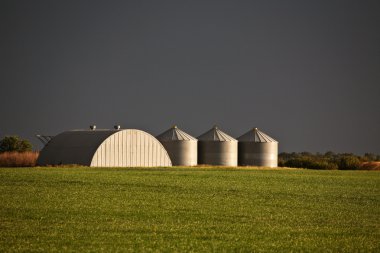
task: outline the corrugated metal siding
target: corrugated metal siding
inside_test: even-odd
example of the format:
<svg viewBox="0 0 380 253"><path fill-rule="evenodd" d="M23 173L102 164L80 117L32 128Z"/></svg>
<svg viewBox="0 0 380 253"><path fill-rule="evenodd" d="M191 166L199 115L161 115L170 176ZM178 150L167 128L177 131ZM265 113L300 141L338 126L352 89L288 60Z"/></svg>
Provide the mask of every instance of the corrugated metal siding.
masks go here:
<svg viewBox="0 0 380 253"><path fill-rule="evenodd" d="M198 164L218 165L225 166L237 166L238 158L238 141L198 141Z"/></svg>
<svg viewBox="0 0 380 253"><path fill-rule="evenodd" d="M197 165L197 156L198 150L197 143L197 139L188 134L181 130L177 126L173 126L173 127L161 134L156 137L161 143L164 147L168 153L172 163L172 165L177 166L193 166Z"/></svg>
<svg viewBox="0 0 380 253"><path fill-rule="evenodd" d="M115 130L98 130L94 131L90 130L74 130L72 131L67 131L57 135L41 150L37 163L39 165L49 165L72 164L90 166L92 158L97 149L105 139L114 134Z"/></svg>
<svg viewBox="0 0 380 253"><path fill-rule="evenodd" d="M162 145L164 146L168 153L171 159L173 165L178 166L193 166L197 165L197 160L198 148L197 141L195 140L187 141L183 141L177 140L179 141L161 141Z"/></svg>
<svg viewBox="0 0 380 253"><path fill-rule="evenodd" d="M264 142L260 143L254 142L239 142L238 149L239 156L238 161L239 159L239 165L245 166L249 165L253 166L278 167L278 142Z"/></svg>
<svg viewBox="0 0 380 253"><path fill-rule="evenodd" d="M145 132L133 129L129 129L125 130L121 130L110 136L99 146L92 159L91 166L98 167L150 167L171 166L171 161L165 149L157 139Z"/></svg>

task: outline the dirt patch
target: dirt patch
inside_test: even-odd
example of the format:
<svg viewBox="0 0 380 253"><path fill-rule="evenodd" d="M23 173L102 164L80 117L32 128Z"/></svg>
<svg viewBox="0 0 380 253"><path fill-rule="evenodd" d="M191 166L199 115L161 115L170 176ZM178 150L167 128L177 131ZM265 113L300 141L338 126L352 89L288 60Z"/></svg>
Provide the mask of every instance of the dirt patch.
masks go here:
<svg viewBox="0 0 380 253"><path fill-rule="evenodd" d="M360 169L363 170L380 170L380 162L365 162L361 164Z"/></svg>

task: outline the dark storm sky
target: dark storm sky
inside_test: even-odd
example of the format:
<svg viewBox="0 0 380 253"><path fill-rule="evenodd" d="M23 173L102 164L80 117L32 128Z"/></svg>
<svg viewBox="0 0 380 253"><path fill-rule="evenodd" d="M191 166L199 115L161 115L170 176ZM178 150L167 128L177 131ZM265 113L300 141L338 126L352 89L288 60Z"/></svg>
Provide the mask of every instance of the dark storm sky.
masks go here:
<svg viewBox="0 0 380 253"><path fill-rule="evenodd" d="M0 1L0 136L16 134L34 141L36 149L41 147L34 135L38 133L52 135L71 129L85 128L94 123L100 128L111 128L116 122L126 128L139 128L156 135L175 124L193 136L198 136L216 124L230 135L237 137L256 126L280 142L280 151L326 151L363 153L368 152L380 153L380 0L336 1L282 1L178 1L4 1Z"/></svg>

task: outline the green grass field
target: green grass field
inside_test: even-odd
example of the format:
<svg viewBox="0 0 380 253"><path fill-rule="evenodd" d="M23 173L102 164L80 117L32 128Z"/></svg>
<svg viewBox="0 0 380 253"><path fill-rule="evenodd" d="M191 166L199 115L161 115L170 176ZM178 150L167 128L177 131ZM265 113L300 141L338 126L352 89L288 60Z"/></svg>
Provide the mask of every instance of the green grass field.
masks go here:
<svg viewBox="0 0 380 253"><path fill-rule="evenodd" d="M375 171L323 171L279 169L275 170L243 169L178 168L162 169L42 168L0 168L0 252L39 251L60 252L64 251L93 252L137 251L141 252L158 251L195 252L300 251L315 252L380 251L380 173Z"/></svg>

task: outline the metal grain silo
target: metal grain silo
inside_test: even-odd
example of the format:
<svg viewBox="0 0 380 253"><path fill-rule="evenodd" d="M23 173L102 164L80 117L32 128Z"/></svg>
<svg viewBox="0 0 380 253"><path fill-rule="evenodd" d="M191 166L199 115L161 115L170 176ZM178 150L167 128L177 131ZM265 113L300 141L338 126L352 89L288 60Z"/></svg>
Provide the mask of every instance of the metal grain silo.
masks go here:
<svg viewBox="0 0 380 253"><path fill-rule="evenodd" d="M222 131L215 126L210 130L198 137L198 164L220 165L225 166L237 166L237 148L238 150L237 140Z"/></svg>
<svg viewBox="0 0 380 253"><path fill-rule="evenodd" d="M169 155L173 165L178 166L193 166L197 165L197 139L193 137L181 130L175 126L161 134L156 137L166 149Z"/></svg>
<svg viewBox="0 0 380 253"><path fill-rule="evenodd" d="M245 166L249 165L254 166L277 167L278 159L278 142L256 128L252 129L238 138L239 143L238 144L238 157L239 165Z"/></svg>

